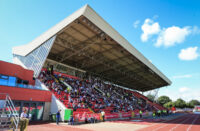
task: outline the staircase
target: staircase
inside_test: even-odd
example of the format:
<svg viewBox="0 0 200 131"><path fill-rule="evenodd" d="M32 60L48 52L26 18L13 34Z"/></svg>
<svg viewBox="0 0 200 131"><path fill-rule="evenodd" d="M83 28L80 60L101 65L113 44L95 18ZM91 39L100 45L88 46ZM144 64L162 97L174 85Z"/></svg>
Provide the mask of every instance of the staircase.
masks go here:
<svg viewBox="0 0 200 131"><path fill-rule="evenodd" d="M145 96L137 92L132 92L134 95L135 96L138 98L141 98L147 101L157 110L161 110L166 109L164 107L158 104L153 102L150 100Z"/></svg>
<svg viewBox="0 0 200 131"><path fill-rule="evenodd" d="M9 95L5 93L0 93L0 130L10 130L17 131L18 126L19 122L19 115L16 110L11 99Z"/></svg>

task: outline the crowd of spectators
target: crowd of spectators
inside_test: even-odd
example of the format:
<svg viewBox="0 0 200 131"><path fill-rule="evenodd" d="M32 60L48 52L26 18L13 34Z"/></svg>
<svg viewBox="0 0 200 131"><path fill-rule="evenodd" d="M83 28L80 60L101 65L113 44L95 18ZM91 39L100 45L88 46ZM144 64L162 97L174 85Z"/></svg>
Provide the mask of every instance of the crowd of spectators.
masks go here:
<svg viewBox="0 0 200 131"><path fill-rule="evenodd" d="M139 99L135 96L133 95L132 91L127 90L120 87L109 84L105 82L98 78L93 78L91 77L87 80L76 79L68 77L62 76L61 74L57 75L51 73L45 70L44 70L40 73L39 78L50 90L54 92L60 96L59 98L68 108L72 108L75 112L78 109L86 109L90 108L92 110L97 113L99 113L103 110L110 113L117 112L127 112L137 110L151 110L153 109L150 104L143 99Z"/></svg>

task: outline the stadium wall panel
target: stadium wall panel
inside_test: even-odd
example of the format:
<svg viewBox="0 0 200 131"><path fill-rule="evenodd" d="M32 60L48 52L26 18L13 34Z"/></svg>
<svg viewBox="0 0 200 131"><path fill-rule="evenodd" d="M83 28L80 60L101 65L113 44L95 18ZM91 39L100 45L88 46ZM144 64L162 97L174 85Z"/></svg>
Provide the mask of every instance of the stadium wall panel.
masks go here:
<svg viewBox="0 0 200 131"><path fill-rule="evenodd" d="M31 101L36 101L47 102L51 102L52 94L50 91L37 90L31 89L22 88L12 87L4 86L0 86L0 93L5 93L9 94L12 100L16 100Z"/></svg>
<svg viewBox="0 0 200 131"><path fill-rule="evenodd" d="M29 81L30 86L31 85L35 85L35 80L33 80L33 73L35 73L31 70L24 69L24 68L19 65L14 64L2 61L0 61L0 74L6 75L9 76L17 77L23 80L25 80Z"/></svg>

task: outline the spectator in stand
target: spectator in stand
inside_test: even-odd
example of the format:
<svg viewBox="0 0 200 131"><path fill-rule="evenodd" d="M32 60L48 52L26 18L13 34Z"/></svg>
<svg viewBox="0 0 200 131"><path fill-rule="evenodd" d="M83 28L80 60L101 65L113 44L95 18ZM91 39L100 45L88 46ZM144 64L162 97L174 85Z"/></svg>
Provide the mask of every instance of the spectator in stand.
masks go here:
<svg viewBox="0 0 200 131"><path fill-rule="evenodd" d="M98 108L98 104L97 106L96 102L94 108L97 109Z"/></svg>
<svg viewBox="0 0 200 131"><path fill-rule="evenodd" d="M62 75L60 72L58 76L60 78Z"/></svg>
<svg viewBox="0 0 200 131"><path fill-rule="evenodd" d="M61 91L59 90L57 91L60 96L61 92Z"/></svg>
<svg viewBox="0 0 200 131"><path fill-rule="evenodd" d="M47 67L47 74L50 75L51 73L51 67L49 67L51 66Z"/></svg>
<svg viewBox="0 0 200 131"><path fill-rule="evenodd" d="M65 93L63 98L64 98L65 101L67 98L66 94Z"/></svg>
<svg viewBox="0 0 200 131"><path fill-rule="evenodd" d="M81 103L79 103L77 107L80 108L81 108Z"/></svg>
<svg viewBox="0 0 200 131"><path fill-rule="evenodd" d="M70 92L70 87L67 87L67 90L69 94Z"/></svg>
<svg viewBox="0 0 200 131"><path fill-rule="evenodd" d="M86 108L85 104L84 103L82 107L85 108Z"/></svg>
<svg viewBox="0 0 200 131"><path fill-rule="evenodd" d="M64 91L66 93L68 93L67 87Z"/></svg>
<svg viewBox="0 0 200 131"><path fill-rule="evenodd" d="M76 108L75 100L72 105L73 110L76 111L77 107Z"/></svg>
<svg viewBox="0 0 200 131"><path fill-rule="evenodd" d="M57 86L55 89L56 93L58 90Z"/></svg>

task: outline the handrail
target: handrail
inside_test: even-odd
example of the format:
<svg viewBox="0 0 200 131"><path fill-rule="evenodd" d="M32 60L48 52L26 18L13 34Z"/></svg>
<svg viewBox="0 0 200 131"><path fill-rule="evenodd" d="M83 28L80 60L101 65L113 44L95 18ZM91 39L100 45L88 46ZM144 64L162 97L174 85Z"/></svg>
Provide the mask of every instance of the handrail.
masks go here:
<svg viewBox="0 0 200 131"><path fill-rule="evenodd" d="M122 98L123 98L123 95L121 95L115 91L113 91L113 92Z"/></svg>
<svg viewBox="0 0 200 131"><path fill-rule="evenodd" d="M9 109L10 114L13 114L12 112L13 112L11 108L8 106L8 111ZM13 121L16 127L17 124L16 120L13 120ZM14 119L16 118L14 117L13 117ZM13 116L14 116L15 115L13 115Z"/></svg>
<svg viewBox="0 0 200 131"><path fill-rule="evenodd" d="M5 95L6 95L5 102L6 100L5 105L4 107L7 108L10 114L10 116L13 116L13 120L15 127L13 127L13 130L17 130L18 129L19 119L19 115L16 110L12 101L9 95L10 94L4 93L0 93L0 94Z"/></svg>
<svg viewBox="0 0 200 131"><path fill-rule="evenodd" d="M62 82L65 86L70 88L71 91L73 89L73 87L64 81L62 80L59 81Z"/></svg>
<svg viewBox="0 0 200 131"><path fill-rule="evenodd" d="M13 114L17 116L19 119L19 116L15 107L14 106L14 105L10 97L8 97L10 104L11 102L11 107L14 113ZM18 119L17 118L17 120L18 120Z"/></svg>
<svg viewBox="0 0 200 131"><path fill-rule="evenodd" d="M103 91L98 88L97 87L99 86L94 86L94 89L98 90L100 92L104 95L106 95Z"/></svg>

